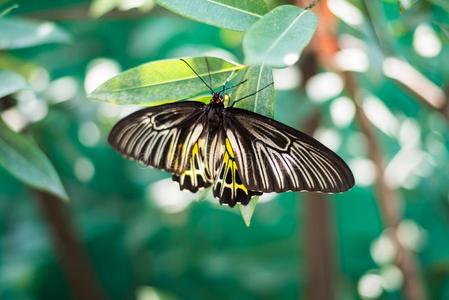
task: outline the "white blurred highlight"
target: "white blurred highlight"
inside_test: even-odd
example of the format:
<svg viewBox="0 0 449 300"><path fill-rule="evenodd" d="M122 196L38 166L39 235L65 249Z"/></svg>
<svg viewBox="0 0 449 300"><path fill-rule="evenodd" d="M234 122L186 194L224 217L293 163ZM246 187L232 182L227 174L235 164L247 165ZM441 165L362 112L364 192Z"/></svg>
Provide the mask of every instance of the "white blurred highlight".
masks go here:
<svg viewBox="0 0 449 300"><path fill-rule="evenodd" d="M372 185L376 177L375 167L373 162L371 160L362 158L358 158L351 160L349 163L350 169L353 171L355 179L357 185L362 186L368 186Z"/></svg>
<svg viewBox="0 0 449 300"><path fill-rule="evenodd" d="M101 135L100 131L98 127L95 123L88 121L89 122L84 122L80 124L80 126L78 130L78 138L83 145L86 146L92 147L96 145L99 141L101 137Z"/></svg>
<svg viewBox="0 0 449 300"><path fill-rule="evenodd" d="M26 127L29 122L28 121L20 112L17 108L12 108L2 112L1 116L4 122L7 123L10 128L14 131L19 132Z"/></svg>
<svg viewBox="0 0 449 300"><path fill-rule="evenodd" d="M435 57L439 55L442 49L442 44L432 27L425 23L421 23L416 29L414 33L413 42L413 46L417 54L424 57Z"/></svg>
<svg viewBox="0 0 449 300"><path fill-rule="evenodd" d="M338 74L331 72L327 72L323 73L320 73L310 78L306 83L306 92L308 96L312 101L317 102L324 102L330 99L339 95L343 90L344 85L342 79Z"/></svg>
<svg viewBox="0 0 449 300"><path fill-rule="evenodd" d="M138 8L144 5L149 1L147 0L121 0L118 6L119 9L122 10L129 10L134 8Z"/></svg>
<svg viewBox="0 0 449 300"><path fill-rule="evenodd" d="M363 49L354 48L341 49L335 56L334 59L336 64L340 69L345 71L362 72L366 72L369 68L369 59L365 51L361 50Z"/></svg>
<svg viewBox="0 0 449 300"><path fill-rule="evenodd" d="M403 220L398 227L398 238L401 244L406 248L413 251L419 251L423 246L425 242L425 231L419 227L417 223L412 220Z"/></svg>
<svg viewBox="0 0 449 300"><path fill-rule="evenodd" d="M166 298L161 297L161 296L154 288L147 286L143 286L136 289L136 299L139 300L162 300Z"/></svg>
<svg viewBox="0 0 449 300"><path fill-rule="evenodd" d="M164 211L167 213L177 213L181 212L187 208L190 203L196 199L195 194L187 191L181 191L178 184L173 184L173 181L170 179L164 179L158 181L154 183L148 188L147 192L147 196L149 200L151 200Z"/></svg>
<svg viewBox="0 0 449 300"><path fill-rule="evenodd" d="M36 122L41 120L47 115L48 111L48 107L47 103L42 100L37 98L33 92L28 90L24 90L17 93L17 98L18 102L17 107L21 114L30 122Z"/></svg>
<svg viewBox="0 0 449 300"><path fill-rule="evenodd" d="M334 124L340 127L345 127L349 125L353 121L355 114L355 106L352 100L345 96L337 98L331 103L330 110L331 117Z"/></svg>
<svg viewBox="0 0 449 300"><path fill-rule="evenodd" d="M367 117L375 126L386 134L390 136L395 136L399 125L397 120L394 115L380 99L372 95L364 97L363 105L363 109Z"/></svg>
<svg viewBox="0 0 449 300"><path fill-rule="evenodd" d="M414 120L410 119L404 120L399 129L398 138L402 148L398 152L388 164L385 170L385 176L388 183L392 188L403 187L409 189L413 189L418 184L417 171L423 167L421 166L425 163L426 153L420 149L420 137L421 135L419 126Z"/></svg>
<svg viewBox="0 0 449 300"><path fill-rule="evenodd" d="M382 233L378 239L377 239L371 244L370 251L371 256L376 263L381 266L392 263L395 259L397 254L397 250L393 242L389 236L390 232L387 230Z"/></svg>
<svg viewBox="0 0 449 300"><path fill-rule="evenodd" d="M91 160L88 159L84 157L80 157L75 161L74 168L74 172L76 177L82 182L86 182L90 181L93 177L95 173L95 168Z"/></svg>
<svg viewBox="0 0 449 300"><path fill-rule="evenodd" d="M364 21L364 17L360 10L349 2L345 0L328 0L328 6L331 12L340 19L349 25L353 26L357 26L361 25Z"/></svg>
<svg viewBox="0 0 449 300"><path fill-rule="evenodd" d="M33 90L40 92L45 90L48 86L50 81L50 76L47 70L41 67L37 67L39 68L34 68L30 73L28 77L28 81Z"/></svg>
<svg viewBox="0 0 449 300"><path fill-rule="evenodd" d="M259 198L258 203L265 203L270 202L275 199L278 195L278 193L274 193L275 192L271 193L263 193ZM216 201L216 199L213 200Z"/></svg>
<svg viewBox="0 0 449 300"><path fill-rule="evenodd" d="M397 81L422 98L430 105L439 109L443 108L446 102L444 91L408 63L397 58L389 57L383 61L383 71L386 76Z"/></svg>
<svg viewBox="0 0 449 300"><path fill-rule="evenodd" d="M41 37L45 37L47 36L55 30L55 25L49 22L45 22L40 25L39 26L37 29L37 36Z"/></svg>
<svg viewBox="0 0 449 300"><path fill-rule="evenodd" d="M314 133L314 137L330 149L334 151L337 151L341 144L341 138L337 131L333 129L327 128L320 128Z"/></svg>
<svg viewBox="0 0 449 300"><path fill-rule="evenodd" d="M397 266L393 265L388 265L381 269L380 274L382 278L382 287L387 291L395 291L399 290L402 286L403 285L404 277L401 271Z"/></svg>
<svg viewBox="0 0 449 300"><path fill-rule="evenodd" d="M381 295L383 291L382 284L382 279L380 275L370 273L363 276L361 278L358 283L357 290L358 288L358 292L362 298L373 299L377 298Z"/></svg>
<svg viewBox="0 0 449 300"><path fill-rule="evenodd" d="M78 83L74 77L66 76L53 81L50 85L48 91L47 91L50 102L54 104L66 101L71 99L75 97L78 91L79 87Z"/></svg>
<svg viewBox="0 0 449 300"><path fill-rule="evenodd" d="M300 86L302 79L301 73L300 73L298 68L294 66L293 66L281 69L273 69L273 77L274 85L277 90L289 90L294 89Z"/></svg>
<svg viewBox="0 0 449 300"><path fill-rule="evenodd" d="M93 60L88 64L86 78L85 76L84 87L86 92L90 93L102 84L116 75L121 71L121 67L115 60L104 58L99 58Z"/></svg>
<svg viewBox="0 0 449 300"><path fill-rule="evenodd" d="M283 60L284 64L290 66L294 64L298 61L299 57L299 54L295 52L293 52L286 54L283 58Z"/></svg>

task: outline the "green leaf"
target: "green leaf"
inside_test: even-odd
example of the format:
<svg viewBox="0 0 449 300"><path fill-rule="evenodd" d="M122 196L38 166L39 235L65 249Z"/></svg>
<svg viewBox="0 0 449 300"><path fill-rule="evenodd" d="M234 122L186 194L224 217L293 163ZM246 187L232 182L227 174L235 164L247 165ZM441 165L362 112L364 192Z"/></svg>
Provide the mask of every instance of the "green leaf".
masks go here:
<svg viewBox="0 0 449 300"><path fill-rule="evenodd" d="M285 5L278 7L267 14L247 30L243 40L243 47L247 64L260 65L264 64L274 67L285 67L293 64L297 62L303 49L310 41L317 27L317 17L309 10L305 10L295 6Z"/></svg>
<svg viewBox="0 0 449 300"><path fill-rule="evenodd" d="M171 59L147 63L124 72L109 80L91 93L89 99L118 104L135 104L144 105L184 99L188 98L208 90L205 85L185 63L179 59ZM197 57L185 59L205 81L209 84L209 71L212 87L221 86L227 79L235 76L237 71L243 70L247 67L218 58L212 57Z"/></svg>
<svg viewBox="0 0 449 300"><path fill-rule="evenodd" d="M189 18L215 26L238 31L245 31L254 23L260 19L268 10L266 3L262 0L188 0L157 0L157 3L165 8L183 16Z"/></svg>
<svg viewBox="0 0 449 300"><path fill-rule="evenodd" d="M275 100L275 92L273 84L272 69L266 66L253 66L248 68L242 78L249 80L238 87L235 92L231 96L231 101L237 100L251 94L256 93L255 94L236 103L234 106L248 110L273 118L274 114ZM260 92L254 93L258 91Z"/></svg>
<svg viewBox="0 0 449 300"><path fill-rule="evenodd" d="M28 88L28 86L24 79L19 75L13 72L5 70L0 70L0 98L5 97L3 96L9 95L22 89Z"/></svg>
<svg viewBox="0 0 449 300"><path fill-rule="evenodd" d="M239 203L239 207L241 215L247 227L249 227L251 222L251 220L258 202L259 198L260 197L256 196L254 198L253 196L247 206L240 204Z"/></svg>
<svg viewBox="0 0 449 300"><path fill-rule="evenodd" d="M22 135L12 131L0 120L0 164L13 175L23 182L35 188L49 192L57 196L63 200L68 200L68 197L56 172L51 163L42 151L38 147L38 146L29 139Z"/></svg>
<svg viewBox="0 0 449 300"><path fill-rule="evenodd" d="M51 43L67 43L71 41L70 35L65 31L61 29L54 24L49 22L40 22L17 18L0 18L0 49L16 49L29 47Z"/></svg>

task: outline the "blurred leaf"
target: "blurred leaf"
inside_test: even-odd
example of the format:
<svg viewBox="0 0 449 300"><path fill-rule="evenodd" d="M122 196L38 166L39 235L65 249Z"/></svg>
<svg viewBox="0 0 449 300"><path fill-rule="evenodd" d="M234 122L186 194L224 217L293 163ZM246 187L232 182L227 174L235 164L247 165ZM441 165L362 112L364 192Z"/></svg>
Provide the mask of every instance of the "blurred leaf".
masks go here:
<svg viewBox="0 0 449 300"><path fill-rule="evenodd" d="M238 31L244 31L248 28L268 11L266 3L262 0L192 0L188 1L182 0L157 0L158 4L174 12L186 17L215 26Z"/></svg>
<svg viewBox="0 0 449 300"><path fill-rule="evenodd" d="M243 79L247 79L248 81L239 86L233 94L230 101L234 101L252 94L255 94L235 104L235 107L242 108L248 110L273 118L274 114L275 100L275 93L273 83L272 71L270 67L262 66L253 66L248 68L243 76ZM264 90L258 91L263 88Z"/></svg>
<svg viewBox="0 0 449 300"><path fill-rule="evenodd" d="M16 49L29 47L51 43L67 43L71 41L70 34L58 27L54 24L49 22L40 22L17 18L0 18L0 32L2 33L0 36L0 49Z"/></svg>
<svg viewBox="0 0 449 300"><path fill-rule="evenodd" d="M302 9L298 7L289 5L284 5L276 8L267 14L250 28L246 33L243 42L243 46L247 64L260 65L264 64L275 67L285 67L293 64L297 62L303 49L310 41L317 27L317 18L311 11Z"/></svg>
<svg viewBox="0 0 449 300"><path fill-rule="evenodd" d="M247 227L248 226L249 228L251 221L252 217L258 202L259 198L260 197L256 196L254 198L253 196L247 206L240 204L239 203L239 207L241 215Z"/></svg>
<svg viewBox="0 0 449 300"><path fill-rule="evenodd" d="M448 41L449 41L449 25L444 24L440 23L437 23L437 24L441 29Z"/></svg>
<svg viewBox="0 0 449 300"><path fill-rule="evenodd" d="M13 72L5 70L0 70L0 98L13 93L17 91L28 87L28 86L24 79L19 75Z"/></svg>
<svg viewBox="0 0 449 300"><path fill-rule="evenodd" d="M445 11L449 13L449 2L446 0L427 0L432 3L433 3L433 4L438 6L445 10Z"/></svg>
<svg viewBox="0 0 449 300"><path fill-rule="evenodd" d="M121 0L94 0L91 5L89 9L89 15L92 17L97 18L102 16L117 7Z"/></svg>
<svg viewBox="0 0 449 300"><path fill-rule="evenodd" d="M13 175L25 183L35 188L46 191L55 195L64 201L69 199L56 172L51 163L42 151L37 146L37 145L23 135L13 132L0 120L0 164Z"/></svg>
<svg viewBox="0 0 449 300"><path fill-rule="evenodd" d="M171 59L147 63L124 72L109 80L91 93L89 99L118 104L137 104L142 105L152 103L152 104L174 100L179 100L194 96L208 89L205 85L184 62L179 59ZM208 84L210 78L212 87L220 86L229 78L235 76L237 71L243 70L246 66L233 63L227 61L219 58L211 57L207 58L208 64L207 66L205 56L185 59Z"/></svg>
<svg viewBox="0 0 449 300"><path fill-rule="evenodd" d="M8 7L0 12L0 17L3 17L10 13L11 11L19 7L19 5L15 4L13 5L12 5L9 7Z"/></svg>

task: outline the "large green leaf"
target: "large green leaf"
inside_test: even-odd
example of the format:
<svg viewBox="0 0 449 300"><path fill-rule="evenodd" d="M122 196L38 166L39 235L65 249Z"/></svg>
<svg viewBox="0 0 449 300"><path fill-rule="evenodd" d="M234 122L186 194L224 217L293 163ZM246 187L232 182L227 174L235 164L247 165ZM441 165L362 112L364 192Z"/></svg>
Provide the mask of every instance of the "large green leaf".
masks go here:
<svg viewBox="0 0 449 300"><path fill-rule="evenodd" d="M260 18L268 11L266 3L262 0L188 0L157 0L158 4L170 10L183 16L215 26L238 31L244 31Z"/></svg>
<svg viewBox="0 0 449 300"><path fill-rule="evenodd" d="M255 94L242 100L235 104L235 107L237 107L252 111L269 117L273 118L274 114L275 100L275 93L273 83L272 71L270 67L262 66L252 66L246 70L243 76L247 81L238 87L234 93L232 94L231 101L237 100L252 94Z"/></svg>
<svg viewBox="0 0 449 300"><path fill-rule="evenodd" d="M35 188L49 192L64 200L68 200L68 197L54 168L43 152L39 149L37 145L23 135L13 132L0 120L0 164L13 175L25 183Z"/></svg>
<svg viewBox="0 0 449 300"><path fill-rule="evenodd" d="M247 64L260 65L264 64L274 67L285 67L293 64L297 62L303 49L310 41L317 27L317 17L309 10L305 10L295 6L287 5L282 5L267 14L247 30L243 42L243 47Z"/></svg>
<svg viewBox="0 0 449 300"><path fill-rule="evenodd" d="M135 104L144 105L152 103L154 104L169 101L185 99L193 96L208 90L206 86L185 63L179 59L171 59L152 62L142 65L124 72L111 79L92 92L88 97L94 100L118 104ZM217 87L222 85L227 79L236 75L236 72L246 68L245 66L230 62L219 58L211 57L198 57L185 59L207 83L211 82L212 87Z"/></svg>
<svg viewBox="0 0 449 300"><path fill-rule="evenodd" d="M49 22L40 22L17 18L0 18L0 49L13 49L24 48L43 44L54 43L67 43L71 41L70 35L65 31L58 27L54 24Z"/></svg>
<svg viewBox="0 0 449 300"><path fill-rule="evenodd" d="M0 70L0 98L18 91L19 90L23 89L28 87L28 86L24 79L19 75L13 72L6 70Z"/></svg>

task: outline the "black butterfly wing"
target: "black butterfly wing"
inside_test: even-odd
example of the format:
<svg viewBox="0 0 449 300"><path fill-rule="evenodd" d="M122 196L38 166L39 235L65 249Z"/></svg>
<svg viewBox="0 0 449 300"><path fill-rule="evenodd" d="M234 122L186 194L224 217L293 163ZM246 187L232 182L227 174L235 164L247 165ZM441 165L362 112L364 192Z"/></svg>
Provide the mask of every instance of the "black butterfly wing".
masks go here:
<svg viewBox="0 0 449 300"><path fill-rule="evenodd" d="M146 165L165 170L178 175L182 174L189 165L189 161L192 150L202 133L205 125L204 118L204 110L205 106L202 102L188 101L149 107L138 111L122 119L114 126L109 135L109 143L119 152L128 158L138 161Z"/></svg>
<svg viewBox="0 0 449 300"><path fill-rule="evenodd" d="M257 195L261 195L262 193L249 190L242 182L239 169L237 167L235 155L228 139L227 139L223 127L214 136L210 149L212 149L211 154L214 160L209 163L215 166L208 169L212 170L213 184L213 196L219 199L220 204L226 204L233 208L238 202L244 205L248 204L252 196Z"/></svg>
<svg viewBox="0 0 449 300"><path fill-rule="evenodd" d="M334 193L346 191L354 185L354 179L351 171L344 161L332 151L316 140L303 133L274 120L252 112L236 108L226 108L225 117L225 125L226 135L229 140L236 157L236 162L243 182L250 190L264 192L305 191L314 191Z"/></svg>

